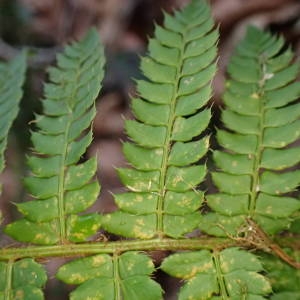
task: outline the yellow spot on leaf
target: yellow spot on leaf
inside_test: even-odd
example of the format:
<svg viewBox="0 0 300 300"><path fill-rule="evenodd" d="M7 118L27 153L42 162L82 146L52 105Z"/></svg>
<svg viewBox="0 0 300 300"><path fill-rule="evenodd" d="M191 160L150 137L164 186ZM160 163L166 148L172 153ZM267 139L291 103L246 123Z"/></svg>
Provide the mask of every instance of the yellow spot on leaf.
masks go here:
<svg viewBox="0 0 300 300"><path fill-rule="evenodd" d="M93 260L92 265L95 266L99 266L103 264L106 260L105 257L104 257L100 255L95 255L97 256L93 256Z"/></svg>
<svg viewBox="0 0 300 300"><path fill-rule="evenodd" d="M238 164L237 161L233 161L232 163L232 167L237 167Z"/></svg>
<svg viewBox="0 0 300 300"><path fill-rule="evenodd" d="M24 291L22 290L17 290L17 293L16 291L14 299L24 299Z"/></svg>

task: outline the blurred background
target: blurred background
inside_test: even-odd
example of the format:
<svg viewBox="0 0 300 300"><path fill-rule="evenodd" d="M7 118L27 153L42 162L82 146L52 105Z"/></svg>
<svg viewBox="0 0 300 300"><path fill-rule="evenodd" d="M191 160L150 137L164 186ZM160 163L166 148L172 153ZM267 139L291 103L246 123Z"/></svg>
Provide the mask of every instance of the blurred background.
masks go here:
<svg viewBox="0 0 300 300"><path fill-rule="evenodd" d="M10 60L24 47L29 49L30 56L24 97L21 104L21 110L10 137L7 153L7 167L0 179L3 183L4 189L0 202L0 206L5 218L5 223L18 216L10 202L24 201L27 197L21 183L27 171L24 158L30 147L29 124L34 118L33 112L41 111L41 103L43 83L47 78L46 67L55 63L55 55L62 50L64 44L80 38L92 26L97 28L106 49L107 63L103 89L97 101L98 113L94 123L94 141L88 151L87 156L98 154L99 160L99 172L98 176L102 186L102 190L98 203L90 209L108 213L116 208L110 193L120 193L122 186L116 175L115 167L127 166L121 151L122 141L127 140L122 127L124 119L132 117L130 110L130 96L135 92L133 79L141 76L139 69L139 56L146 54L147 38L153 35L154 23L162 24L162 9L170 13L175 9L183 6L188 0L0 0L0 60ZM299 57L300 51L300 0L211 0L213 15L220 28L219 57L219 71L214 82L214 106L216 122L224 83L224 70L235 45L243 36L247 25L251 24L283 35ZM66 291L61 285L54 285L54 279L48 286L48 299L66 299ZM175 282L170 282L164 278L160 278L167 290L173 290L166 299L172 299L176 291L172 288ZM48 264L50 274L54 274L57 264ZM10 242L0 235L1 243Z"/></svg>

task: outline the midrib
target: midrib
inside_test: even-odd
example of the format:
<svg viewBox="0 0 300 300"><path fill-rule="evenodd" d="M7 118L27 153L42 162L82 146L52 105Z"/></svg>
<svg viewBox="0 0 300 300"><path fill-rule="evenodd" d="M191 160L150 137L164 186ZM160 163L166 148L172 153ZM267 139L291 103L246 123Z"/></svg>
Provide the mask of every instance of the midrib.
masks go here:
<svg viewBox="0 0 300 300"><path fill-rule="evenodd" d="M170 116L168 121L167 130L167 135L163 149L163 153L162 164L159 183L159 195L157 207L157 232L158 238L163 238L164 236L163 222L164 214L164 200L166 192L166 186L165 188L166 180L166 176L168 168L168 158L170 153L171 145L171 141L172 131L175 119L176 101L178 97L177 91L178 92L181 77L181 73L183 65L184 57L184 50L186 42L185 38L187 31L189 30L188 26L185 31L182 35L182 40L181 47L176 49L180 50L179 51L179 59L176 70L176 75L174 87L174 92L170 105L169 103L170 109Z"/></svg>
<svg viewBox="0 0 300 300"><path fill-rule="evenodd" d="M259 103L260 108L259 117L259 133L257 136L258 139L257 144L257 151L254 155L255 159L254 163L252 179L252 183L250 196L249 213L250 217L253 217L255 214L256 206L256 202L258 195L260 191L260 175L259 173L262 155L264 150L263 145L265 117L264 100L263 102L264 92L264 87L266 79L266 71L265 73L266 66L264 62L260 63L262 78L259 84L259 87L257 92L260 100Z"/></svg>
<svg viewBox="0 0 300 300"><path fill-rule="evenodd" d="M68 99L69 119L66 129L64 133L64 140L61 158L59 177L58 190L58 206L59 216L58 220L59 232L59 240L60 244L64 244L67 240L65 213L64 196L65 198L65 177L66 167L65 163L67 154L68 146L68 139L69 131L71 124L73 120L72 118L73 110L72 102L76 94L78 85L77 84L71 96ZM75 81L78 81L80 74L79 67L77 70L77 75Z"/></svg>
<svg viewBox="0 0 300 300"><path fill-rule="evenodd" d="M12 283L13 277L12 279L13 273L13 267L14 261L10 260L9 260L6 265L5 270L5 285L4 296L4 300L12 300Z"/></svg>
<svg viewBox="0 0 300 300"><path fill-rule="evenodd" d="M218 283L220 290L220 295L222 298L222 300L229 300L228 292L227 291L224 276L221 268L220 255L218 251L214 251L212 256L216 272L216 275Z"/></svg>

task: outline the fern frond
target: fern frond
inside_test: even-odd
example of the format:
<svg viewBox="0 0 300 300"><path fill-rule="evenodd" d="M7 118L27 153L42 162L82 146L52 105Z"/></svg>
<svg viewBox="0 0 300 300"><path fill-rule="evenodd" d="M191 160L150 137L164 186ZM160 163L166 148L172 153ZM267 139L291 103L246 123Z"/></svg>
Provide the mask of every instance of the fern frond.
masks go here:
<svg viewBox="0 0 300 300"><path fill-rule="evenodd" d="M26 217L6 226L5 232L20 241L43 244L63 243L67 241L79 242L94 234L99 227L100 218L99 214L76 215L93 204L99 194L99 184L93 179L97 166L96 158L92 158L84 163L76 164L84 153L92 140L91 124L96 112L94 103L100 89L100 84L103 77L103 66L104 62L103 51L96 30L91 30L82 41L66 47L64 53L57 56L58 68L49 68L49 75L51 83L45 84L45 92L46 98L43 102L44 115L37 115L36 124L39 130L32 133L32 140L35 154L29 157L28 163L33 174L25 179L25 184L35 200L17 204L17 208Z"/></svg>
<svg viewBox="0 0 300 300"><path fill-rule="evenodd" d="M296 269L289 265L283 262L276 257L265 254L261 255L264 267L267 273L267 276L272 283L272 288L275 295L271 297L272 300L289 299L300 299L300 289L299 291L300 283L300 270ZM297 256L293 258L299 262L299 251Z"/></svg>
<svg viewBox="0 0 300 300"><path fill-rule="evenodd" d="M291 195L300 182L300 171L290 168L300 163L300 147L292 144L300 137L300 103L296 101L300 94L300 83L294 81L299 73L299 63L293 61L293 54L289 49L283 50L284 42L282 38L276 38L255 28L249 28L245 38L239 45L228 67L230 78L227 83L224 98L225 108L222 112L222 120L225 128L217 131L217 139L223 150L215 151L213 157L218 170L212 174L213 183L218 187L220 193L207 196L207 203L216 213L210 213L203 217L200 228L208 233L218 235L235 234L236 230L244 221L245 217L249 217L256 221L267 233L272 234L288 226L292 214L300 208L300 201Z"/></svg>
<svg viewBox="0 0 300 300"><path fill-rule="evenodd" d="M151 300L156 299L162 299L162 293L160 285L151 279L150 276L154 270L154 265L150 258L144 254L136 252L127 252L119 256L112 256L105 254L101 254L76 260L62 266L57 273L57 277L61 280L69 284L81 285L70 294L70 299L74 300L79 299L102 299L109 300L122 299L126 300L139 299Z"/></svg>
<svg viewBox="0 0 300 300"><path fill-rule="evenodd" d="M275 295L271 297L272 300L295 299L300 299L300 270L294 268L278 259L279 258L266 254L261 255L264 267L267 273L267 276L272 283L272 288ZM294 258L295 260L299 260L299 254L298 259Z"/></svg>
<svg viewBox="0 0 300 300"><path fill-rule="evenodd" d="M195 252L177 253L166 258L161 265L162 270L172 276L185 280L186 282L180 290L178 299L183 300L190 299L265 299L264 296L271 292L271 286L265 277L258 273L264 270L259 260L252 254L237 248L229 248L219 252L212 253L206 250Z"/></svg>
<svg viewBox="0 0 300 300"><path fill-rule="evenodd" d="M7 63L1 63L0 66L0 172L2 172L4 168L5 164L4 159L4 152L6 148L7 142L7 138L9 130L12 124L18 113L19 109L19 103L21 99L23 94L22 87L25 79L26 61L26 56L25 52L23 52L11 61ZM1 184L0 186L0 193L1 191Z"/></svg>
<svg viewBox="0 0 300 300"><path fill-rule="evenodd" d="M195 0L173 16L165 14L164 27L156 26L154 38L150 40L148 48L149 54L141 60L141 70L148 80L137 80L137 87L139 98L132 99L132 107L136 120L126 120L126 130L133 143L124 143L124 153L133 169L118 169L120 178L129 191L122 194L115 195L115 200L120 210L107 215L103 219L103 226L108 231L122 236L146 239L156 236L163 236L178 237L193 230L198 225L199 215L197 211L203 200L203 192L195 191L195 187L202 182L206 174L206 167L202 164L196 164L205 154L209 145L208 137L198 138L207 127L210 120L211 112L205 107L211 95L210 83L215 73L216 44L218 39L218 33L215 29L208 5L202 1Z"/></svg>
<svg viewBox="0 0 300 300"><path fill-rule="evenodd" d="M46 283L47 277L46 273L43 267L32 259L30 258L26 258L15 262L0 262L0 299L25 299L40 300L44 299L42 289Z"/></svg>

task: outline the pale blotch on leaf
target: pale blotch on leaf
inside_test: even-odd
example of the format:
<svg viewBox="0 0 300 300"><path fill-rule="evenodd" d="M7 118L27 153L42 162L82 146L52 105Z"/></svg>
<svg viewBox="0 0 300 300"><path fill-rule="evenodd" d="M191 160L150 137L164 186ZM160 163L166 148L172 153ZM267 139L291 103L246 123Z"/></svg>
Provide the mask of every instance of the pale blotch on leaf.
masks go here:
<svg viewBox="0 0 300 300"><path fill-rule="evenodd" d="M160 156L163 154L163 149L161 148L159 148L154 151L155 155Z"/></svg>
<svg viewBox="0 0 300 300"><path fill-rule="evenodd" d="M259 95L257 93L253 93L251 96L251 98L255 99L259 99Z"/></svg>
<svg viewBox="0 0 300 300"><path fill-rule="evenodd" d="M184 81L185 86L186 85L190 85L192 81L193 82L194 81L194 77L190 77L192 78L186 79Z"/></svg>
<svg viewBox="0 0 300 300"><path fill-rule="evenodd" d="M95 266L100 266L104 263L106 262L106 258L104 256L100 255L95 255L97 256L93 256L93 258L92 265Z"/></svg>
<svg viewBox="0 0 300 300"><path fill-rule="evenodd" d="M80 273L72 273L70 276L71 282L83 282L87 279L83 277L83 275L82 277ZM60 270L64 270L63 268Z"/></svg>
<svg viewBox="0 0 300 300"><path fill-rule="evenodd" d="M19 267L24 269L28 268L28 261L24 260L22 260L22 261L19 265Z"/></svg>
<svg viewBox="0 0 300 300"><path fill-rule="evenodd" d="M135 264L131 262L131 263L127 265L127 271L131 271L133 269L134 265Z"/></svg>
<svg viewBox="0 0 300 300"><path fill-rule="evenodd" d="M221 264L221 268L223 273L227 273L229 269L229 265L227 261L223 261Z"/></svg>
<svg viewBox="0 0 300 300"><path fill-rule="evenodd" d="M176 175L172 181L173 186L176 186L179 182L183 181L183 179L179 174L177 177Z"/></svg>
<svg viewBox="0 0 300 300"><path fill-rule="evenodd" d="M16 291L14 299L25 299L24 296L24 291L19 289L18 291L17 289L17 293Z"/></svg>
<svg viewBox="0 0 300 300"><path fill-rule="evenodd" d="M189 274L185 274L183 278L186 279L194 277L199 273L204 273L213 268L211 262L207 262L209 263L206 263L200 266L195 266L191 268L191 272Z"/></svg>
<svg viewBox="0 0 300 300"><path fill-rule="evenodd" d="M138 220L137 218L136 223L141 226L145 226L144 220L141 218L139 219Z"/></svg>
<svg viewBox="0 0 300 300"><path fill-rule="evenodd" d="M237 167L238 165L237 161L233 161L232 163L232 167Z"/></svg>
<svg viewBox="0 0 300 300"><path fill-rule="evenodd" d="M216 204L220 204L221 202L221 197L215 197L214 201L215 201Z"/></svg>
<svg viewBox="0 0 300 300"><path fill-rule="evenodd" d="M268 206L266 210L267 215L268 214L272 214L272 206Z"/></svg>
<svg viewBox="0 0 300 300"><path fill-rule="evenodd" d="M227 285L227 289L230 290L232 290L232 286L229 282Z"/></svg>
<svg viewBox="0 0 300 300"><path fill-rule="evenodd" d="M82 240L86 237L85 236L83 233L80 233L76 232L78 233L74 233L71 235L75 238Z"/></svg>
<svg viewBox="0 0 300 300"><path fill-rule="evenodd" d="M40 233L39 233L35 235L35 240L45 239L43 238L45 238L44 234Z"/></svg>
<svg viewBox="0 0 300 300"><path fill-rule="evenodd" d="M153 260L148 260L148 263L147 264L150 269L152 269L154 266L153 262L151 261Z"/></svg>
<svg viewBox="0 0 300 300"><path fill-rule="evenodd" d="M273 73L267 73L265 74L264 75L264 79L263 77L264 80L268 80L272 78L274 75Z"/></svg>
<svg viewBox="0 0 300 300"><path fill-rule="evenodd" d="M178 206L183 207L189 206L190 202L190 199L186 198L183 198L182 201L178 202Z"/></svg>
<svg viewBox="0 0 300 300"><path fill-rule="evenodd" d="M194 41L190 44L192 48L196 47L197 43Z"/></svg>
<svg viewBox="0 0 300 300"><path fill-rule="evenodd" d="M148 239L152 237L153 235L153 233L149 232L149 233L142 231L143 227L139 226L137 226L137 225L133 227L133 231L134 235L142 239Z"/></svg>
<svg viewBox="0 0 300 300"><path fill-rule="evenodd" d="M91 229L93 230L91 231L96 231L98 228L98 224L94 224Z"/></svg>
<svg viewBox="0 0 300 300"><path fill-rule="evenodd" d="M174 125L173 130L173 134L175 134L179 132L182 132L183 128L183 122L181 122L179 121L185 119L181 117L178 117L175 122Z"/></svg>
<svg viewBox="0 0 300 300"><path fill-rule="evenodd" d="M143 201L143 197L139 195L140 196L136 196L135 200L136 198L136 202L140 202L139 203Z"/></svg>
<svg viewBox="0 0 300 300"><path fill-rule="evenodd" d="M206 137L204 140L205 144L205 148L207 148L208 149L210 145L210 141L209 137Z"/></svg>

